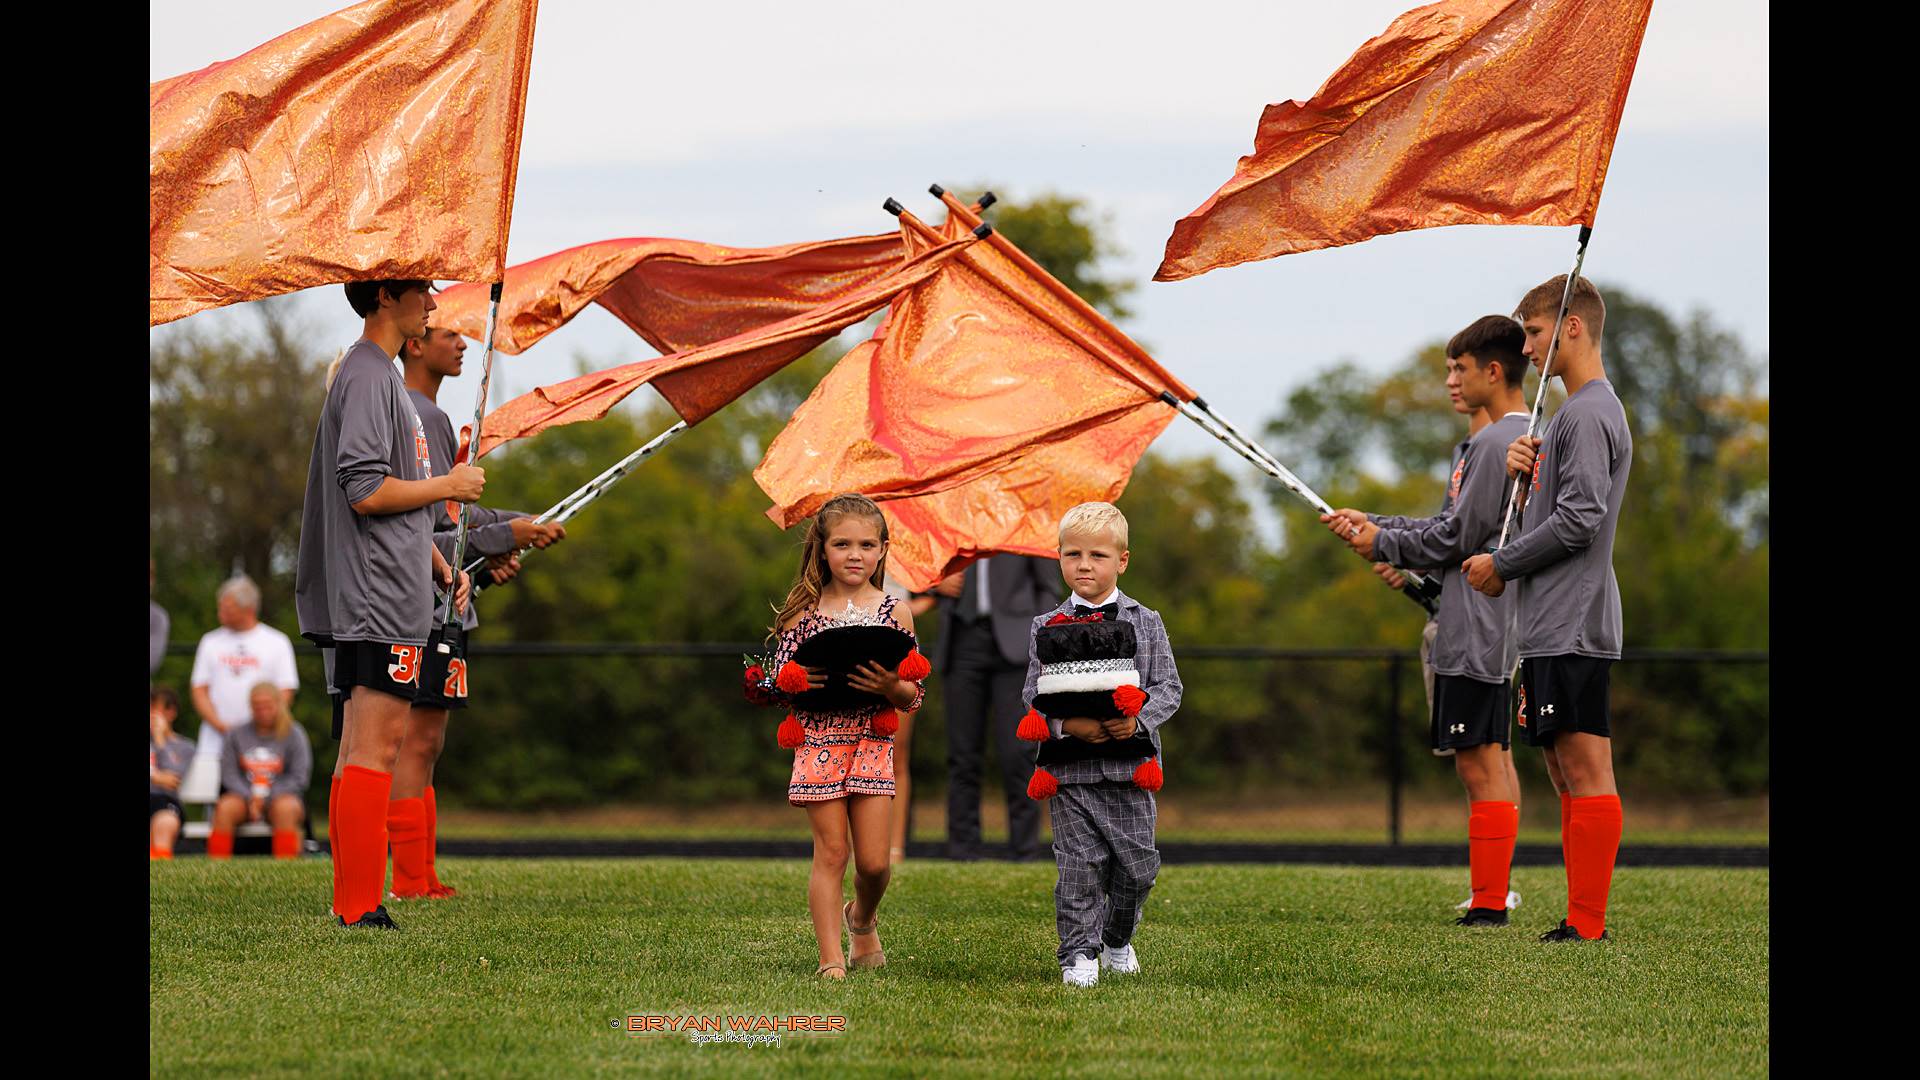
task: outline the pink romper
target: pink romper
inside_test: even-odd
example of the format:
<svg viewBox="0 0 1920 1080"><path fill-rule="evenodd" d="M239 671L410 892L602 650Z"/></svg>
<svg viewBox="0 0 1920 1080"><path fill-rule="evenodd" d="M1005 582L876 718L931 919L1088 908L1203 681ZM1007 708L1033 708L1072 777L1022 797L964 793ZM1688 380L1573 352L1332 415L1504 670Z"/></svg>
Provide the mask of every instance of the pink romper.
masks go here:
<svg viewBox="0 0 1920 1080"><path fill-rule="evenodd" d="M870 722L890 705L879 703L857 709L827 712L793 711L806 733L805 743L796 749L789 788L789 802L795 806L841 798L852 794L893 796L895 789L893 737L874 734ZM779 635L770 670L776 671L792 658L800 644L815 633L837 624L815 610L802 616L794 625ZM875 614L889 621L898 598L889 594L882 601Z"/></svg>

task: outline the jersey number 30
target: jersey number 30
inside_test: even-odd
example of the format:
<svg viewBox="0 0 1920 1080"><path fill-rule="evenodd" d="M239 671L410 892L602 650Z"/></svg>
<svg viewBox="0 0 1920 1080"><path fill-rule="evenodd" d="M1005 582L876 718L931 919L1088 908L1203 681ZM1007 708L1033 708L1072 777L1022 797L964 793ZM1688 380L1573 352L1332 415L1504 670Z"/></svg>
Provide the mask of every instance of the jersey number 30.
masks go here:
<svg viewBox="0 0 1920 1080"><path fill-rule="evenodd" d="M401 684L417 684L423 650L423 646L407 645L392 645L391 650L397 661L388 665L389 676L393 682Z"/></svg>

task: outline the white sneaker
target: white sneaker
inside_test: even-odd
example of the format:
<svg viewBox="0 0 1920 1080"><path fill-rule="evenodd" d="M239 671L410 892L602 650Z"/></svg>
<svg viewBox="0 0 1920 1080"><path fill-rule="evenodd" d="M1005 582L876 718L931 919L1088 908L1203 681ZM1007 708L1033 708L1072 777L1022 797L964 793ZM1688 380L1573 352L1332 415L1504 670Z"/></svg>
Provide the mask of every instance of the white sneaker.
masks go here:
<svg viewBox="0 0 1920 1080"><path fill-rule="evenodd" d="M1099 973L1099 966L1095 958L1088 956L1076 956L1072 965L1062 968L1063 984L1068 986L1091 987L1097 984Z"/></svg>
<svg viewBox="0 0 1920 1080"><path fill-rule="evenodd" d="M1133 947L1130 943L1118 948L1103 946L1098 967L1118 974L1132 974L1139 973L1141 968Z"/></svg>
<svg viewBox="0 0 1920 1080"><path fill-rule="evenodd" d="M1507 910L1513 910L1518 908L1522 902L1520 894L1516 891L1509 891L1506 897L1505 906ZM1468 898L1455 906L1455 910L1465 911L1471 908L1472 899L1471 893Z"/></svg>

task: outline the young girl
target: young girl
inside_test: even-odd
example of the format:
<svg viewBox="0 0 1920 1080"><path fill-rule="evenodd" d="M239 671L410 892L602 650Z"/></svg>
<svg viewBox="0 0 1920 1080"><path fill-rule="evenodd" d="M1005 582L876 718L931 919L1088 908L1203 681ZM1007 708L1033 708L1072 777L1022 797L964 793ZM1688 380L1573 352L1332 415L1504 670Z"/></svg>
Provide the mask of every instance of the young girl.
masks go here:
<svg viewBox="0 0 1920 1080"><path fill-rule="evenodd" d="M194 756L195 743L178 735L172 730L180 709L178 696L171 688L161 686L150 689L150 859L172 860L174 844L184 816L177 791Z"/></svg>
<svg viewBox="0 0 1920 1080"><path fill-rule="evenodd" d="M231 858L236 828L247 821L265 821L272 826L272 852L276 858L297 858L300 851L300 829L305 818L304 797L311 775L312 759L310 743L303 728L294 722L277 684L265 680L253 687L249 699L253 722L233 728L223 749L222 788L208 842L209 858Z"/></svg>
<svg viewBox="0 0 1920 1080"><path fill-rule="evenodd" d="M808 899L819 948L818 976L843 980L848 968L882 967L886 960L877 932L877 910L890 878L888 852L895 769L893 738L875 733L872 721L888 709L916 709L925 694L922 686L870 662L849 677L850 685L880 695L886 702L846 711L793 713L805 731L805 741L795 751L788 801L807 810L815 844ZM905 605L882 591L889 530L884 516L874 502L861 495L840 495L827 502L808 525L797 579L780 610L770 638L777 638L771 669L778 672L805 640L845 618L850 606L865 617L884 619L912 636L912 617ZM855 870L855 899L841 905L850 834ZM807 668L808 686L815 689L826 685L826 669ZM842 931L852 935L851 957L842 956Z"/></svg>

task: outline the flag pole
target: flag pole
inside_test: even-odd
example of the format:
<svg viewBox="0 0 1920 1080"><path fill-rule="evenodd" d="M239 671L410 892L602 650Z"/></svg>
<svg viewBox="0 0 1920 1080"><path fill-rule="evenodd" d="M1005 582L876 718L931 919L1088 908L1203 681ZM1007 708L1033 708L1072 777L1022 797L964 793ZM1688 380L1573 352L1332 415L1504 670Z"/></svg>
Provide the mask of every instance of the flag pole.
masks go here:
<svg viewBox="0 0 1920 1080"><path fill-rule="evenodd" d="M1532 409L1526 434L1530 438L1534 435L1544 404L1563 323L1569 307L1572 290L1580 275L1592 230L1592 225L1581 225L1578 237L1578 245L1572 271L1568 276L1556 316L1553 330ZM1496 549L1505 545L1523 484L1528 480L1525 475L1516 475L1503 516L1502 526Z"/></svg>
<svg viewBox="0 0 1920 1080"><path fill-rule="evenodd" d="M580 511L602 496L643 461L684 433L691 426L682 419L559 501L535 519L536 524L564 524ZM482 556L464 568L470 574L477 574L486 561ZM475 580L475 590L484 588L491 577Z"/></svg>
<svg viewBox="0 0 1920 1080"><path fill-rule="evenodd" d="M470 445L470 461L477 461L481 443L482 423L487 404L498 310L503 292L503 280L496 280L491 286L481 377L477 393ZM453 556L448 562L455 568L454 580L447 594L444 628L437 650L443 654L451 653L450 641L461 624L455 606L455 599L458 593L458 572L465 555L467 538L473 514L471 504L463 503L454 541Z"/></svg>
<svg viewBox="0 0 1920 1080"><path fill-rule="evenodd" d="M1171 389L1161 390L1144 386L1139 377L1114 362L1103 349L1053 315L1026 302L1022 296L1012 298L1083 349L1095 355L1155 395L1319 511L1330 515L1334 509L1274 456L1213 411L1205 401L1084 300L995 230L982 237L1086 320L1103 329L1135 360L1162 380ZM1407 584L1400 590L1430 613L1435 612L1439 582L1415 571L1403 569ZM929 188L961 222L989 229L978 216L938 184ZM932 232L890 198L885 208L924 233Z"/></svg>

